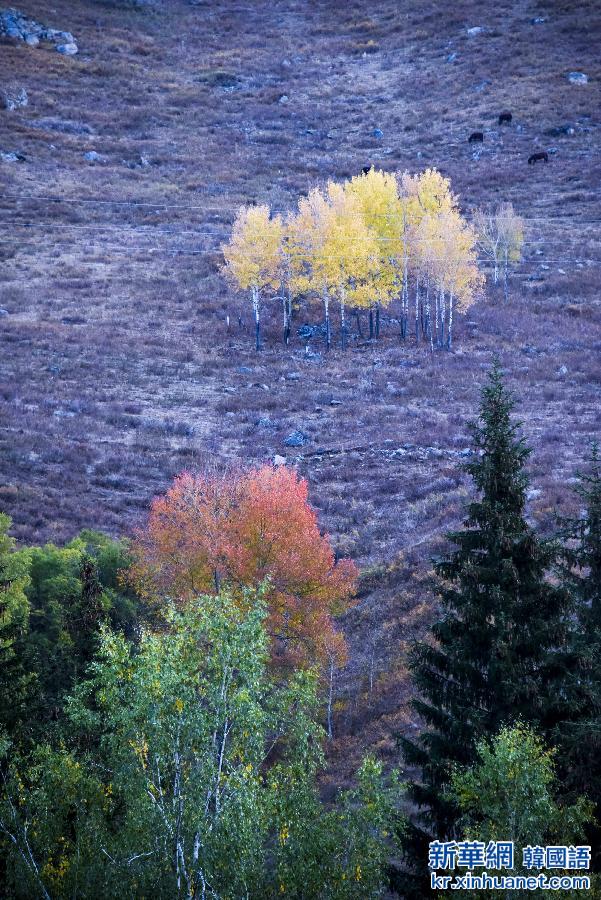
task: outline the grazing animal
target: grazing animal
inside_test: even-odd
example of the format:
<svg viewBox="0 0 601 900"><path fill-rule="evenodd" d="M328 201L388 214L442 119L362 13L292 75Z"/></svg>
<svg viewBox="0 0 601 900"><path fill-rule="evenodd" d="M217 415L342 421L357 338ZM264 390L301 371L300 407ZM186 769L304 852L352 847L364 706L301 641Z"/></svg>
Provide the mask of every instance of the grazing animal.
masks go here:
<svg viewBox="0 0 601 900"><path fill-rule="evenodd" d="M547 151L541 151L532 154L528 159L528 164L534 164L539 161L543 161L548 164L549 159Z"/></svg>
<svg viewBox="0 0 601 900"><path fill-rule="evenodd" d="M373 165L362 166L362 174L365 175L369 174L369 173L373 167Z"/></svg>
<svg viewBox="0 0 601 900"><path fill-rule="evenodd" d="M469 143L476 142L484 142L484 136L483 132L476 131L471 133L468 140Z"/></svg>
<svg viewBox="0 0 601 900"><path fill-rule="evenodd" d="M506 123L512 123L512 112L503 112L499 115L498 122L499 125Z"/></svg>

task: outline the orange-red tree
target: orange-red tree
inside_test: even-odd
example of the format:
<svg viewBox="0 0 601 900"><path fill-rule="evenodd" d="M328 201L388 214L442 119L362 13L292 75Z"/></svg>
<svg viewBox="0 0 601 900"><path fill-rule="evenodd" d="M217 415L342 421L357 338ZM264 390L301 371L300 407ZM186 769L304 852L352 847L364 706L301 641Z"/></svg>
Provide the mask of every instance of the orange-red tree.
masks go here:
<svg viewBox="0 0 601 900"><path fill-rule="evenodd" d="M352 560L335 561L329 537L320 533L316 514L309 502L307 481L286 467L263 467L225 476L181 474L164 496L154 499L147 527L138 533L133 545L134 559L131 575L140 590L147 595L168 595L183 603L196 593L218 591L223 583L235 590L258 586L268 578L267 598L274 661L301 664L328 661L335 646L338 664L344 660L345 646L332 618L350 604L358 572Z"/></svg>

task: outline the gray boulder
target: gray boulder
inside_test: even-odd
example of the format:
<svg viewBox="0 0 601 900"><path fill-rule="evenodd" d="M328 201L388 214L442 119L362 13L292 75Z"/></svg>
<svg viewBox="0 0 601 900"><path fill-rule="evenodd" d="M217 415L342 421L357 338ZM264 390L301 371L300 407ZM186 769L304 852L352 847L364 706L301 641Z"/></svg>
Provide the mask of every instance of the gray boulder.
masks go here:
<svg viewBox="0 0 601 900"><path fill-rule="evenodd" d="M76 135L91 135L94 133L92 127L83 122L50 117L45 117L30 122L31 126L46 131L53 131L61 133Z"/></svg>
<svg viewBox="0 0 601 900"><path fill-rule="evenodd" d="M256 425L257 428L266 429L273 429L277 427L275 423L269 417L265 416L266 417L261 417L257 420Z"/></svg>
<svg viewBox="0 0 601 900"><path fill-rule="evenodd" d="M23 42L29 46L36 47L42 42L53 44L58 51L66 55L74 55L77 51L77 46L73 35L69 32L50 28L40 23L14 8L0 9L0 37Z"/></svg>
<svg viewBox="0 0 601 900"><path fill-rule="evenodd" d="M78 54L78 49L77 45L73 42L68 42L68 43L57 45L56 47L56 51L64 55L71 56Z"/></svg>
<svg viewBox="0 0 601 900"><path fill-rule="evenodd" d="M12 91L6 90L3 93L4 106L6 110L10 111L27 106L28 104L28 96L25 88L20 88L22 89Z"/></svg>
<svg viewBox="0 0 601 900"><path fill-rule="evenodd" d="M0 159L4 162L23 162L27 159L22 153L14 151L0 151Z"/></svg>
<svg viewBox="0 0 601 900"><path fill-rule="evenodd" d="M302 430L298 429L290 434L284 441L284 445L288 447L301 447L305 445L310 441L309 436L305 434Z"/></svg>

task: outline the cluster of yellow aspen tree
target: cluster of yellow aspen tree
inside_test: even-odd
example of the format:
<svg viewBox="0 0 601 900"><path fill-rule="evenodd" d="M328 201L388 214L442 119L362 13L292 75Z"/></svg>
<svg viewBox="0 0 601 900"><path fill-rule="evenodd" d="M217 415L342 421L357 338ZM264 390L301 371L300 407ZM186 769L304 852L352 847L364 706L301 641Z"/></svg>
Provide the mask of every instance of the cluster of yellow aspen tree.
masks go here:
<svg viewBox="0 0 601 900"><path fill-rule="evenodd" d="M302 301L323 303L326 347L331 347L331 314L334 303L339 309L341 347L346 344L348 310L367 310L379 320L379 310L397 302L400 308L400 337L406 338L410 330L436 347L452 347L454 313L466 311L485 282L478 265L477 252L482 245L480 233L461 215L449 181L433 168L416 175L387 173L373 168L341 184L330 180L323 189L315 188L299 199L297 210L285 216L272 215L268 205L247 206L238 211L229 243L222 248L225 260L224 274L231 283L250 294L255 324L256 348L260 348L261 311L264 300L277 299L282 305L285 344L289 341L292 312Z"/></svg>

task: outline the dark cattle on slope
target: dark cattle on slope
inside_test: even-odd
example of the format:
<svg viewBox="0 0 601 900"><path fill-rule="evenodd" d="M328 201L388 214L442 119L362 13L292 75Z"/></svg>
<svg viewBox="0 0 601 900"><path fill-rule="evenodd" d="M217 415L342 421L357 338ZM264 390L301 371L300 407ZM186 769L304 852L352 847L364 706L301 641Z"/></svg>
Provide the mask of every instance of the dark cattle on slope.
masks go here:
<svg viewBox="0 0 601 900"><path fill-rule="evenodd" d="M483 132L476 131L471 133L469 137L468 142L484 142L484 136Z"/></svg>
<svg viewBox="0 0 601 900"><path fill-rule="evenodd" d="M512 112L507 112L503 112L499 115L498 122L499 125L506 123L512 123Z"/></svg>
<svg viewBox="0 0 601 900"><path fill-rule="evenodd" d="M369 173L373 167L373 165L369 165L367 166L363 166L362 169L362 174L365 175L369 174Z"/></svg>
<svg viewBox="0 0 601 900"><path fill-rule="evenodd" d="M528 159L528 164L534 164L539 161L543 161L548 164L549 159L547 151L542 151L538 152L532 154Z"/></svg>

